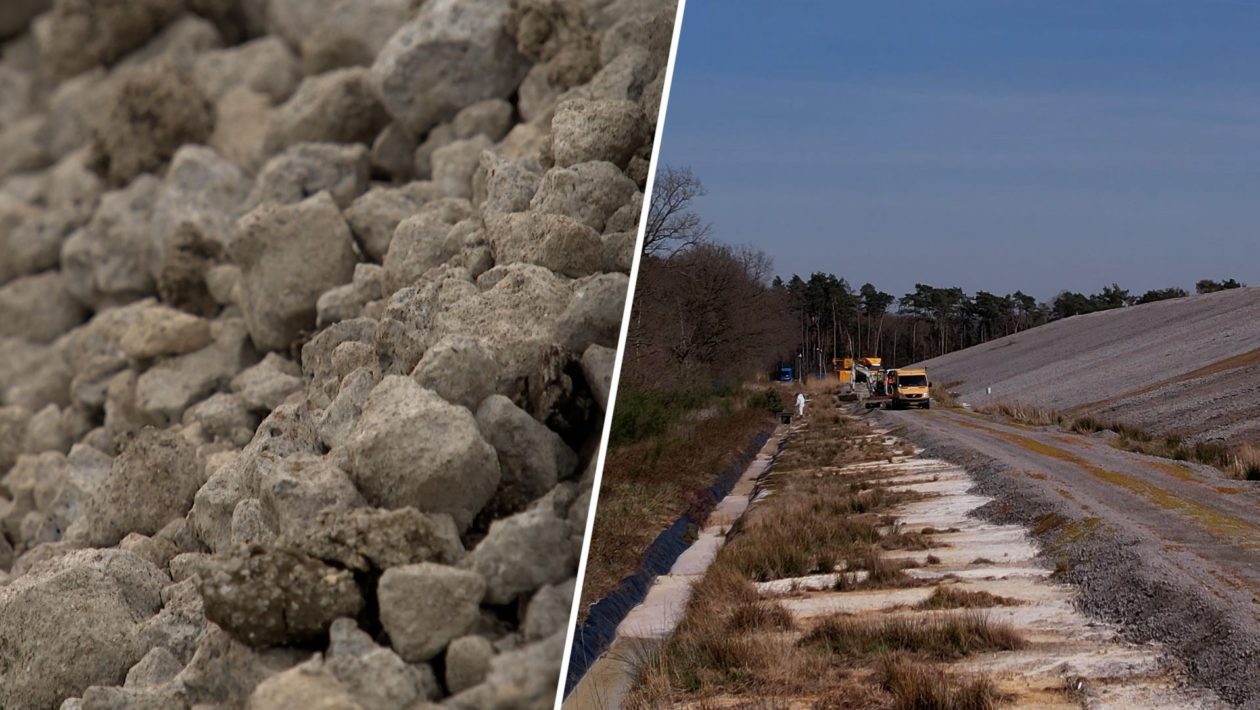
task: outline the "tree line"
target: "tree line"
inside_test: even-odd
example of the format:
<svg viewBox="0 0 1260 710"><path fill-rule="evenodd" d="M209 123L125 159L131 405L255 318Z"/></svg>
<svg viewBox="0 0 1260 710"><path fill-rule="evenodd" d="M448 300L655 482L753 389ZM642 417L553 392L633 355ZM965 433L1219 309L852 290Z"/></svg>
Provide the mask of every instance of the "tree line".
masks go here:
<svg viewBox="0 0 1260 710"><path fill-rule="evenodd" d="M713 242L710 227L693 209L693 201L704 194L703 185L689 169L664 166L658 173L646 222L642 256L632 312L622 378L629 387L654 389L737 383L753 374L789 364L811 374L833 371L833 358L880 356L888 366L905 365L1023 331L1062 318L1190 295L1182 288L1152 289L1138 296L1114 283L1093 294L1064 291L1046 303L1020 291L1005 295L918 283L913 291L897 297L867 282L855 289L844 278L823 272L783 279L772 275L772 262L764 252ZM1197 294L1243 287L1236 279L1205 280L1196 283Z"/></svg>

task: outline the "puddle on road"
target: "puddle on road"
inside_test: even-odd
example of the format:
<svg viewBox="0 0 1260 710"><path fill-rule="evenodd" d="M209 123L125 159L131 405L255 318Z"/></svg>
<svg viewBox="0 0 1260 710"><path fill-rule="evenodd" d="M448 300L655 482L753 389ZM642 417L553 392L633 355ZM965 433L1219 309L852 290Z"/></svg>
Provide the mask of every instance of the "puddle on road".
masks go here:
<svg viewBox="0 0 1260 710"><path fill-rule="evenodd" d="M900 456L891 461L828 469L830 475L864 478L879 469L883 483L925 495L893 510L893 532L927 533L938 546L923 550L891 550L884 557L904 561L906 574L920 584L903 588L834 591L837 574L762 583L758 589L764 596L777 598L805 630L834 614L919 616L941 612L914 610L941 585L968 592L984 592L1018 603L980 609L991 621L1010 623L1029 641L1023 650L978 654L951 665L958 671L983 672L993 678L1011 701L1003 706L1050 708L1226 708L1212 693L1188 686L1158 645L1139 645L1124 641L1113 627L1090 620L1074 609L1075 590L1052 579L1052 571L1036 563L1037 548L1025 529L1017 525L995 525L968 516L970 512L991 499L968 493L973 483L963 469L943 461Z"/></svg>

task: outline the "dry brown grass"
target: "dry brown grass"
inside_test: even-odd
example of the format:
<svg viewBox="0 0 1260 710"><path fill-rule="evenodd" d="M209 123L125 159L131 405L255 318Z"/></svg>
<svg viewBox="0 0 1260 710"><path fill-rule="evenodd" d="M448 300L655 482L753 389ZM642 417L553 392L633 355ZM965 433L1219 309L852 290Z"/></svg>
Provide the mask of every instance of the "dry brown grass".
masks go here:
<svg viewBox="0 0 1260 710"><path fill-rule="evenodd" d="M610 449L603 474L586 573L582 587L580 614L583 619L590 605L614 589L623 578L634 571L647 547L658 534L691 506L699 493L712 485L717 475L730 466L739 452L773 421L765 411L738 409L700 422L689 422L662 437Z"/></svg>
<svg viewBox="0 0 1260 710"><path fill-rule="evenodd" d="M989 608L999 606L1017 606L1023 603L1019 600L992 594L982 590L967 590L958 588L954 586L938 586L928 598L912 607L918 610L940 610L964 608Z"/></svg>
<svg viewBox="0 0 1260 710"><path fill-rule="evenodd" d="M1000 416L1020 424L1035 426L1055 425L1065 431L1086 435L1106 431L1114 432L1118 436L1110 443L1116 448L1146 455L1178 461L1190 461L1214 467L1229 477L1238 480L1260 481L1260 447L1248 442L1232 445L1216 441L1187 442L1179 433L1170 433L1159 435L1123 422L1105 420L1089 415L1074 416L1018 403L998 402L977 407L975 412Z"/></svg>
<svg viewBox="0 0 1260 710"><path fill-rule="evenodd" d="M851 557L864 555L869 547L880 542L879 528L882 522L874 513L908 499L908 494L890 491L884 487L854 488L852 481L834 476L815 478L785 476L778 474L774 483L776 487L773 499L749 512L739 527L731 533L723 554L726 562L752 580L764 581L831 572Z"/></svg>
<svg viewBox="0 0 1260 710"><path fill-rule="evenodd" d="M985 676L960 676L949 672L935 665L921 663L903 654L890 654L880 658L876 672L879 686L892 696L891 710L992 710L998 706L1002 698L995 684Z"/></svg>
<svg viewBox="0 0 1260 710"><path fill-rule="evenodd" d="M859 586L863 588L885 588L909 586L918 583L905 574L903 563L883 557L878 546L869 546L862 553L850 559L848 565L850 569L865 570L869 575Z"/></svg>
<svg viewBox="0 0 1260 710"><path fill-rule="evenodd" d="M1244 443L1234 449L1233 473L1237 479L1255 481L1260 480L1260 446L1249 443Z"/></svg>
<svg viewBox="0 0 1260 710"><path fill-rule="evenodd" d="M1000 402L982 404L973 409L976 413L1000 416L1022 424L1033 426L1043 426L1059 424L1065 417L1053 411L1020 403L1002 401Z"/></svg>
<svg viewBox="0 0 1260 710"><path fill-rule="evenodd" d="M760 598L752 582L844 569L866 571L870 578L856 587L920 584L905 575L902 562L882 557L883 546L923 549L933 544L923 532L880 535L880 529L891 523L886 510L914 495L890 491L878 483L883 471L841 476L820 469L854 457L873 455L869 445L843 441L864 432L865 427L816 409L807 429L794 438L765 484L774 494L752 508L728 534L728 541L701 581L696 584L680 624L657 655L642 668L626 707L642 710L686 704L698 708L813 706L820 708L884 709L934 706L913 704L940 698L940 678L931 686L916 681L909 659L885 670L876 667L882 650L909 649L920 658L952 658L988 648L1009 647L1023 642L1010 631L979 618L933 614L925 621L867 626L863 639L834 652L817 629L802 637L782 603ZM950 679L946 686L959 697L973 697L984 682Z"/></svg>
<svg viewBox="0 0 1260 710"><path fill-rule="evenodd" d="M792 617L779 603L760 599L751 583L719 558L694 588L683 619L660 653L641 670L629 707L645 709L670 706L683 697L710 696L723 693L761 691L798 691L819 679L836 677L836 671L823 659L795 648L789 632L792 628Z"/></svg>
<svg viewBox="0 0 1260 710"><path fill-rule="evenodd" d="M944 385L932 385L929 389L929 394L933 403L943 407L952 408L958 408L961 406L956 396L949 388L958 383L948 383Z"/></svg>
<svg viewBox="0 0 1260 710"><path fill-rule="evenodd" d="M930 535L922 532L897 532L885 536L880 543L882 548L888 550L924 550L942 547L941 543L933 540Z"/></svg>
<svg viewBox="0 0 1260 710"><path fill-rule="evenodd" d="M934 614L929 616L884 618L837 616L826 619L799 640L801 646L819 649L833 655L848 658L858 658L899 651L942 660L962 658L975 653L1021 649L1027 644L1022 636L1010 625L991 622L981 614L971 612Z"/></svg>

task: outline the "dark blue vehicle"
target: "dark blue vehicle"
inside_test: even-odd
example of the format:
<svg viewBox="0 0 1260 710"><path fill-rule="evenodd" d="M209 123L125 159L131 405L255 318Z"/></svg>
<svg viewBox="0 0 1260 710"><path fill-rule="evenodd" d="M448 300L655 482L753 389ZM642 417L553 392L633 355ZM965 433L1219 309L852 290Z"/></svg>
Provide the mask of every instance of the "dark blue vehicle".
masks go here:
<svg viewBox="0 0 1260 710"><path fill-rule="evenodd" d="M779 369L776 379L783 382L790 382L794 380L794 368L790 366L784 366Z"/></svg>

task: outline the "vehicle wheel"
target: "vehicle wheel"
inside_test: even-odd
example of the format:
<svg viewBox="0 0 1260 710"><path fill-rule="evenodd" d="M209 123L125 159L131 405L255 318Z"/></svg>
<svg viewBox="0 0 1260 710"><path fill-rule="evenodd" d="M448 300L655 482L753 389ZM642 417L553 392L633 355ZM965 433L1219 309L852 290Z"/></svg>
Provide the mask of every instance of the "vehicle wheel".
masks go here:
<svg viewBox="0 0 1260 710"><path fill-rule="evenodd" d="M923 406L924 409L930 409L931 403L929 402L925 402Z"/></svg>

